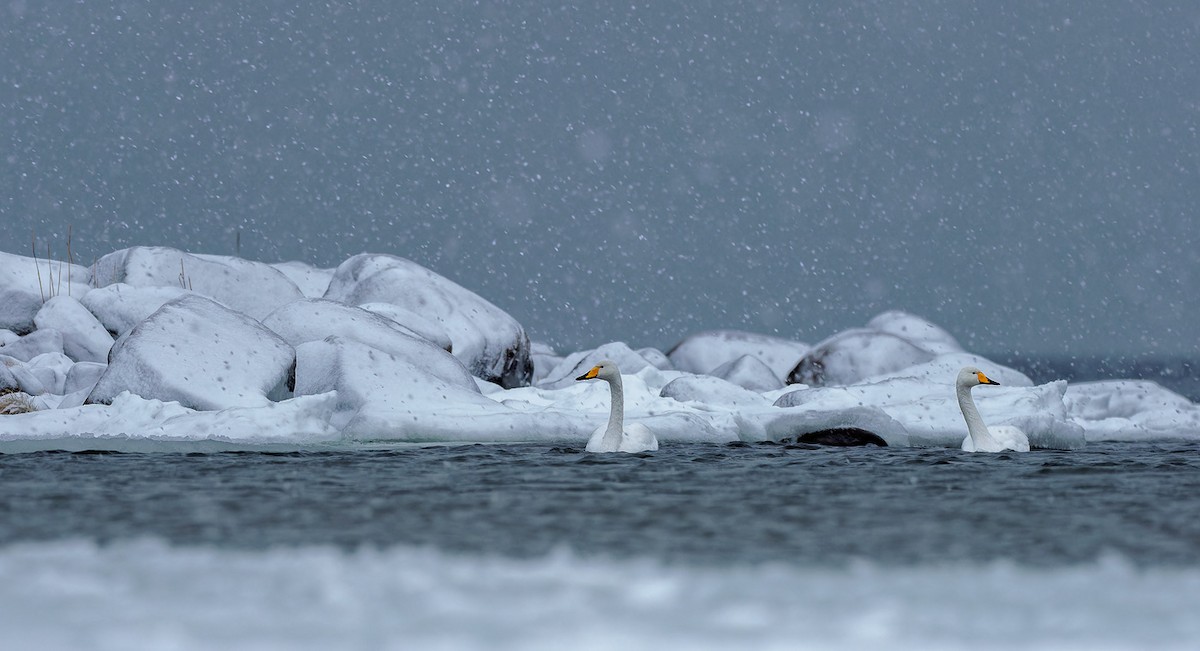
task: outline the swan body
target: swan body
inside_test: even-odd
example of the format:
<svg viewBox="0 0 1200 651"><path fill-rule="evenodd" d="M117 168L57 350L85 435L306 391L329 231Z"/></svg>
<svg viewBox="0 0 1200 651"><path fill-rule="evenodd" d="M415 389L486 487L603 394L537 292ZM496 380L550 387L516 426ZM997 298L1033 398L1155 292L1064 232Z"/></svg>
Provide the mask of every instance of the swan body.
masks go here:
<svg viewBox="0 0 1200 651"><path fill-rule="evenodd" d="M971 396L971 389L979 384L999 385L976 367L964 367L959 373L956 382L956 392L960 408L968 427L968 433L962 443L962 450L970 452L998 452L1006 450L1024 452L1031 450L1027 435L1018 428L1010 426L996 426L989 428L984 422Z"/></svg>
<svg viewBox="0 0 1200 651"><path fill-rule="evenodd" d="M611 392L611 409L608 423L597 428L590 438L585 449L589 452L623 452L632 453L657 450L659 446L655 434L644 425L637 423L624 424L624 404L623 389L620 372L615 362L606 360L600 362L575 380L579 381L595 379L605 380L609 383Z"/></svg>

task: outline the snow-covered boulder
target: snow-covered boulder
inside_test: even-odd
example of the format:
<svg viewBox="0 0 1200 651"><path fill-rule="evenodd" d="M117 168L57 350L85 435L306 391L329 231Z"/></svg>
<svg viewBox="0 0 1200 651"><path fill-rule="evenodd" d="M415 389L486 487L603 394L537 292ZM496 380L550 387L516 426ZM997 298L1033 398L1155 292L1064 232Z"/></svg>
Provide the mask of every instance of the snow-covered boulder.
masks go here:
<svg viewBox="0 0 1200 651"><path fill-rule="evenodd" d="M263 325L278 334L293 347L312 341L318 341L333 336L355 341L405 359L418 359L427 371L449 382L472 378L462 363L440 347L390 319L364 309L322 299L303 299L281 307L262 321Z"/></svg>
<svg viewBox="0 0 1200 651"><path fill-rule="evenodd" d="M1200 432L1200 406L1154 382L1142 380L1109 380L1091 382L1073 383L1067 388L1064 399L1070 418L1083 428L1088 441L1190 439L1195 438L1195 432Z"/></svg>
<svg viewBox="0 0 1200 651"><path fill-rule="evenodd" d="M1029 387L1034 385L1033 381L1024 373L975 354L962 352L940 355L927 362L872 376L862 379L863 383L880 382L895 378L912 378L921 379L940 385L948 383L952 385L960 370L967 366L973 366L985 371L988 376L1003 386L1014 387Z"/></svg>
<svg viewBox="0 0 1200 651"><path fill-rule="evenodd" d="M647 367L658 368L652 360L646 358L640 352L632 350L628 345L622 342L611 342L589 351L580 351L567 356L556 367L551 375L538 384L539 388L550 389L562 389L575 383L577 377L584 373L597 363L604 360L610 360L617 363L622 375L635 374Z"/></svg>
<svg viewBox="0 0 1200 651"><path fill-rule="evenodd" d="M535 385L539 384L552 373L559 363L563 361L564 357L558 354L550 345L540 342L531 342L531 361L533 365L533 375L530 382Z"/></svg>
<svg viewBox="0 0 1200 651"><path fill-rule="evenodd" d="M80 297L88 292L90 274L88 268L61 262L38 259L0 252L0 329L8 329L22 335L35 329L34 318L46 300L58 295Z"/></svg>
<svg viewBox="0 0 1200 651"><path fill-rule="evenodd" d="M71 365L66 375L62 390L63 394L70 394L85 391L89 394L107 369L107 364L92 362L78 362Z"/></svg>
<svg viewBox="0 0 1200 651"><path fill-rule="evenodd" d="M680 402L692 402L701 405L716 405L724 407L766 406L771 402L759 393L753 392L725 380L709 375L684 375L668 382L660 391L660 397L675 399Z"/></svg>
<svg viewBox="0 0 1200 651"><path fill-rule="evenodd" d="M319 268L300 261L288 261L269 265L282 273L295 284L305 297L312 298L322 298L327 290L334 273L334 269Z"/></svg>
<svg viewBox="0 0 1200 651"><path fill-rule="evenodd" d="M324 298L352 305L383 302L393 304L416 313L442 326L450 336L454 353L475 376L508 388L528 385L532 375L529 339L521 325L504 311L467 289L409 260L389 255L360 254L348 259L337 268Z"/></svg>
<svg viewBox="0 0 1200 651"><path fill-rule="evenodd" d="M669 350L667 354L676 369L692 373L709 374L718 367L746 355L756 358L770 368L777 379L781 382L811 348L807 344L766 335L734 330L716 330L696 333L686 337Z"/></svg>
<svg viewBox="0 0 1200 651"><path fill-rule="evenodd" d="M165 304L182 296L195 294L189 290L168 286L135 286L122 283L117 283L90 290L80 301L81 305L94 315L109 333L119 336L126 333Z"/></svg>
<svg viewBox="0 0 1200 651"><path fill-rule="evenodd" d="M229 256L193 254L166 247L133 247L105 255L95 263L94 283L99 287L120 283L142 287L169 287L187 289L256 319L261 319L278 307L304 297L299 288L281 272L270 265Z"/></svg>
<svg viewBox="0 0 1200 651"><path fill-rule="evenodd" d="M676 370L668 357L661 350L651 347L645 347L636 350L640 357L648 362L654 367L659 370Z"/></svg>
<svg viewBox="0 0 1200 651"><path fill-rule="evenodd" d="M88 398L88 402L108 404L122 392L128 391L144 398L178 402L183 406L201 410L215 410L233 407L264 406L272 400L267 396L280 397L286 394L285 384L294 361L294 350L287 342L252 318L200 296L187 295L165 304L114 344L109 365Z"/></svg>
<svg viewBox="0 0 1200 651"><path fill-rule="evenodd" d="M854 439L857 445L875 442L877 437L890 447L907 447L911 445L909 433L905 425L881 409L871 406L850 406L833 409L822 409L810 404L809 408L779 410L778 414L767 420L762 426L762 439L777 441L804 441L815 435L813 442L827 441L832 433L840 433L843 440L839 445L847 445L846 439Z"/></svg>
<svg viewBox="0 0 1200 651"><path fill-rule="evenodd" d="M28 362L6 356L0 355L0 365L4 366L4 370L0 375L0 389L8 390L9 386L32 396L39 396L54 388L52 383L49 388L43 380L44 374L36 372L30 367Z"/></svg>
<svg viewBox="0 0 1200 651"><path fill-rule="evenodd" d="M64 340L61 331L50 329L36 330L8 344L0 346L0 356L7 356L24 362L28 362L39 355L50 353L64 353Z"/></svg>
<svg viewBox="0 0 1200 651"><path fill-rule="evenodd" d="M776 376L774 371L758 358L747 354L725 363L712 370L709 374L749 390L761 393L782 388L785 384Z"/></svg>
<svg viewBox="0 0 1200 651"><path fill-rule="evenodd" d="M855 329L842 332L821 342L802 358L786 379L789 384L801 383L812 386L840 386L852 384L873 376L881 375L930 361L935 357L932 353L896 335L869 329Z"/></svg>
<svg viewBox="0 0 1200 651"><path fill-rule="evenodd" d="M961 346L953 336L940 327L924 319L900 310L890 310L877 315L868 322L867 328L895 335L933 354L947 354L964 352Z"/></svg>
<svg viewBox="0 0 1200 651"><path fill-rule="evenodd" d="M420 441L443 441L480 435L476 430L485 429L499 440L524 436L519 423L537 420L527 415L519 415L480 393L472 376L462 366L457 378L433 371L448 354L432 345L414 346L404 355L391 354L347 338L333 336L326 339L300 344L297 348L295 395L308 396L336 392L336 406L328 421L348 438Z"/></svg>
<svg viewBox="0 0 1200 651"><path fill-rule="evenodd" d="M963 353L962 348L954 338L941 328L925 320L905 312L892 310L874 317L865 328L856 328L837 333L814 346L795 366L787 376L787 384L803 383L812 386L841 386L855 383L871 377L888 375L914 365L926 363L941 355Z"/></svg>
<svg viewBox="0 0 1200 651"><path fill-rule="evenodd" d="M77 361L106 362L109 350L114 340L107 330L86 307L74 298L60 295L50 299L44 304L35 317L34 321L39 331L53 330L61 333L63 353Z"/></svg>
<svg viewBox="0 0 1200 651"><path fill-rule="evenodd" d="M24 369L37 379L38 393L30 392L32 396L47 393L60 395L64 393L65 381L70 369L76 363L64 354L55 352L38 355L23 365Z"/></svg>
<svg viewBox="0 0 1200 651"><path fill-rule="evenodd" d="M453 352L452 340L444 327L412 311L394 304L376 302L360 304L358 307L390 319L403 327L432 342L448 352Z"/></svg>

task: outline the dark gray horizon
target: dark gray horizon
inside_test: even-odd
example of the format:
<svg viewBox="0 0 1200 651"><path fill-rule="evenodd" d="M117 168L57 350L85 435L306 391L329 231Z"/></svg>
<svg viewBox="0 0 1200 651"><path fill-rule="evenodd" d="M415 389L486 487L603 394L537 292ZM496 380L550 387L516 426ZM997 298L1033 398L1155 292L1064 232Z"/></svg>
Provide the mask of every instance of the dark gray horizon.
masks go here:
<svg viewBox="0 0 1200 651"><path fill-rule="evenodd" d="M513 2L312 3L146 2L31 3L17 0L0 9L0 113L3 117L0 215L8 235L0 250L29 256L31 234L62 258L69 227L77 263L132 245L164 245L201 253L234 254L269 262L297 260L328 268L361 251L411 258L472 290L517 317L532 337L566 352L614 341L666 349L691 332L725 327L814 342L889 309L904 309L945 327L971 351L1036 355L1196 355L1200 302L1194 297L1200 260L1200 8L1114 1L1041 3L891 0L832 3L674 1L611 8Z"/></svg>

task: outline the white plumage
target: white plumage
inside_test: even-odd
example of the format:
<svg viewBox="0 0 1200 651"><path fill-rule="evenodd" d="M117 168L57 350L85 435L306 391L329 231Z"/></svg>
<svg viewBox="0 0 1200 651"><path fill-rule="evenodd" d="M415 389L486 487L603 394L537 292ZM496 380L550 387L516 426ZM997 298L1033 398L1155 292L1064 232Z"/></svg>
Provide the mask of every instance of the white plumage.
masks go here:
<svg viewBox="0 0 1200 651"><path fill-rule="evenodd" d="M968 427L968 433L962 444L962 450L970 452L990 452L1011 451L1026 452L1031 449L1027 435L1018 428L1010 426L997 426L990 428L985 424L971 396L971 389L979 384L1000 385L985 375L980 369L968 366L961 369L956 380L956 392L960 408Z"/></svg>
<svg viewBox="0 0 1200 651"><path fill-rule="evenodd" d="M615 362L606 360L600 362L575 380L601 379L609 383L611 394L611 409L608 423L597 428L588 441L586 448L587 452L625 452L629 453L658 450L658 442L652 431L640 423L624 424L624 397L620 371Z"/></svg>

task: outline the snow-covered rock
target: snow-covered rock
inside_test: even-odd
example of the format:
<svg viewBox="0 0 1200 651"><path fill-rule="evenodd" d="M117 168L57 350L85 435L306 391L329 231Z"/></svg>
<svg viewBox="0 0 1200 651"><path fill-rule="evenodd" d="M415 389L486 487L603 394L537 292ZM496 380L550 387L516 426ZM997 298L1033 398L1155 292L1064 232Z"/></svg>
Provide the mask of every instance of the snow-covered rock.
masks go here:
<svg viewBox="0 0 1200 651"><path fill-rule="evenodd" d="M464 368L459 378L447 378L429 371L436 362L435 355L448 355L434 346L413 350L414 355L402 356L390 354L356 341L335 336L297 346L296 396L336 394L336 402L328 421L350 439L421 441L478 440L524 440L537 431L536 424L553 424L566 433L574 429L566 418L549 414L538 415L516 412L484 396L477 390L474 379Z"/></svg>
<svg viewBox="0 0 1200 651"><path fill-rule="evenodd" d="M771 404L769 400L759 393L748 390L728 381L709 375L700 375L688 374L672 380L664 386L660 392L660 396L683 402L691 402L700 405L716 405L724 407L762 406Z"/></svg>
<svg viewBox="0 0 1200 651"><path fill-rule="evenodd" d="M964 352L957 340L949 333L940 327L924 319L900 310L890 310L877 315L868 322L867 328L895 335L927 351L936 355Z"/></svg>
<svg viewBox="0 0 1200 651"><path fill-rule="evenodd" d="M451 338L444 327L412 311L394 304L377 302L360 304L358 307L387 318L422 337L434 343L444 350L453 352L453 346Z"/></svg>
<svg viewBox="0 0 1200 651"><path fill-rule="evenodd" d="M541 342L531 342L531 361L533 365L533 374L530 382L535 385L539 384L552 373L559 363L563 361L564 357L560 355L549 345Z"/></svg>
<svg viewBox="0 0 1200 651"><path fill-rule="evenodd" d="M270 402L269 396L281 396L294 360L294 349L284 340L252 318L196 294L172 300L144 320L114 344L109 365L88 399L88 403L110 403L122 392L128 391L144 398L178 402L185 407L201 410L213 410L234 407L264 406Z"/></svg>
<svg viewBox="0 0 1200 651"><path fill-rule="evenodd" d="M814 386L839 386L853 384L869 377L881 375L930 361L934 358L934 354L896 335L869 329L856 329L841 332L819 343L803 357L789 375L787 380L789 384L799 383Z"/></svg>
<svg viewBox="0 0 1200 651"><path fill-rule="evenodd" d="M742 356L749 355L757 359L770 368L777 379L782 381L811 347L806 344L767 335L733 330L716 330L692 334L677 343L667 354L676 369L692 373L709 374L715 369Z"/></svg>
<svg viewBox="0 0 1200 651"><path fill-rule="evenodd" d="M56 296L45 303L35 317L34 321L39 331L53 330L61 333L63 353L76 361L105 362L114 340L107 330L88 309L73 297L63 296Z"/></svg>
<svg viewBox="0 0 1200 651"><path fill-rule="evenodd" d="M635 374L647 367L658 369L654 362L659 360L648 359L622 342L610 342L592 350L573 353L562 360L556 367L550 376L546 377L538 386L547 389L562 389L575 383L577 378L601 360L610 360L616 362L623 375Z"/></svg>
<svg viewBox="0 0 1200 651"><path fill-rule="evenodd" d="M327 290L334 273L334 269L319 268L300 261L288 261L269 265L282 273L295 284L305 297L312 298L322 298Z"/></svg>
<svg viewBox="0 0 1200 651"><path fill-rule="evenodd" d="M63 262L49 261L43 258L38 259L0 252L0 329L8 329L20 334L28 333L35 328L34 317L41 308L44 302L55 296L71 296L79 298L88 292L90 275L88 268Z"/></svg>
<svg viewBox="0 0 1200 651"><path fill-rule="evenodd" d="M452 383L467 382L472 377L460 361L437 345L389 319L367 310L323 299L303 299L281 307L262 321L263 325L278 334L293 347L312 341L318 341L334 336L359 342L395 356L420 364L425 371ZM478 392L470 380L471 390Z"/></svg>
<svg viewBox="0 0 1200 651"><path fill-rule="evenodd" d="M0 347L0 356L7 356L24 362L28 362L35 357L47 353L64 353L64 340L61 332L53 329L36 330L22 337L15 341Z"/></svg>
<svg viewBox="0 0 1200 651"><path fill-rule="evenodd" d="M960 370L967 366L973 366L985 371L988 376L1003 386L1030 387L1034 384L1030 378L1020 371L999 364L981 356L970 353L948 353L937 357L927 362L864 378L863 383L881 382L896 378L915 378L925 380L934 384L944 384L948 382L952 385Z"/></svg>
<svg viewBox="0 0 1200 651"><path fill-rule="evenodd" d="M70 394L85 391L89 394L107 369L107 364L92 362L78 362L71 365L66 375L62 390L63 394Z"/></svg>
<svg viewBox="0 0 1200 651"><path fill-rule="evenodd" d="M788 384L799 383L814 386L839 386L852 384L873 377L895 373L911 366L926 363L942 355L962 353L962 348L952 336L941 328L925 320L905 312L894 310L875 316L866 327L842 331L818 343L797 363L787 376Z"/></svg>
<svg viewBox="0 0 1200 651"><path fill-rule="evenodd" d="M751 391L762 392L770 391L782 388L784 384L776 375L774 371L758 358L751 355L744 355L719 366L711 371L710 375L727 381Z"/></svg>
<svg viewBox="0 0 1200 651"><path fill-rule="evenodd" d="M135 286L122 283L116 283L91 290L80 301L81 305L90 311L109 333L119 336L126 333L165 304L182 296L195 294L189 290L168 286Z"/></svg>
<svg viewBox="0 0 1200 651"><path fill-rule="evenodd" d="M12 387L31 396L38 396L47 392L48 388L42 379L42 373L36 373L27 362L6 356L0 355L0 363L5 369L0 375L0 388Z"/></svg>
<svg viewBox="0 0 1200 651"><path fill-rule="evenodd" d="M1070 384L1064 398L1070 418L1085 430L1088 441L1133 440L1156 440L1186 438L1195 438L1195 433L1200 432L1200 406L1154 382L1141 380L1111 380Z"/></svg>
<svg viewBox="0 0 1200 651"><path fill-rule="evenodd" d="M60 395L65 393L64 386L68 373L75 362L64 354L56 352L40 354L22 365L31 375L37 379L40 391L31 394L49 393Z"/></svg>
<svg viewBox="0 0 1200 651"><path fill-rule="evenodd" d="M229 256L193 254L165 247L133 247L105 255L95 263L94 283L99 287L120 283L142 287L169 287L187 289L256 319L261 319L278 307L303 297L300 289L279 270L267 264Z"/></svg>
<svg viewBox="0 0 1200 651"><path fill-rule="evenodd" d="M395 304L440 324L450 336L454 353L475 376L508 388L528 385L532 374L529 339L521 325L504 311L467 289L409 260L389 255L360 254L345 261L336 270L325 298L352 305L381 302Z"/></svg>
<svg viewBox="0 0 1200 651"><path fill-rule="evenodd" d="M912 445L909 433L905 425L882 409L871 406L849 406L832 409L822 409L810 404L807 408L779 410L778 415L764 420L762 426L762 440L789 440L796 441L804 439L808 435L831 430L862 430L881 438L889 447L907 447Z"/></svg>

